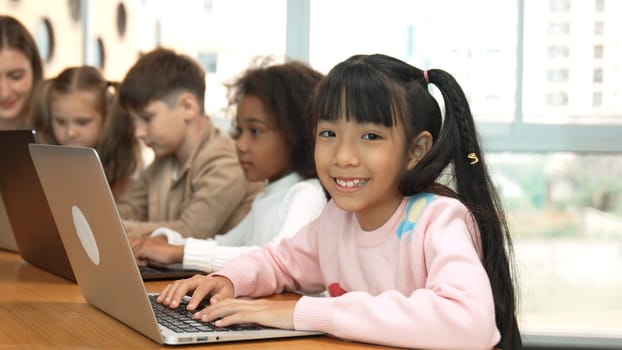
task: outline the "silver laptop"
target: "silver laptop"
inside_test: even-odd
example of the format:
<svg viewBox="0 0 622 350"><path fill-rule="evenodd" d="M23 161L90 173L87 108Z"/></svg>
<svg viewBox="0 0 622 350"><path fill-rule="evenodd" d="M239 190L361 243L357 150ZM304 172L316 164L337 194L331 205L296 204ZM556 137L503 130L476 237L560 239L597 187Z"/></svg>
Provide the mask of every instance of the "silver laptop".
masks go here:
<svg viewBox="0 0 622 350"><path fill-rule="evenodd" d="M2 218L1 234L7 242L14 241L16 249L24 260L33 265L72 281L75 279L47 201L31 159L28 148L28 144L37 142L36 133L32 130L1 130L0 135L0 186L0 191L5 210L6 217Z"/></svg>
<svg viewBox="0 0 622 350"><path fill-rule="evenodd" d="M92 148L66 147L29 144L31 155L69 258L84 298L89 303L155 341L162 344L186 344L289 337L314 335L319 333L264 328L253 325L238 326L227 329L212 329L210 324L194 321L189 313L165 308L151 300L156 296L147 294L121 220L108 185L97 153ZM158 308L175 313L186 319L179 321L168 321L155 316Z"/></svg>

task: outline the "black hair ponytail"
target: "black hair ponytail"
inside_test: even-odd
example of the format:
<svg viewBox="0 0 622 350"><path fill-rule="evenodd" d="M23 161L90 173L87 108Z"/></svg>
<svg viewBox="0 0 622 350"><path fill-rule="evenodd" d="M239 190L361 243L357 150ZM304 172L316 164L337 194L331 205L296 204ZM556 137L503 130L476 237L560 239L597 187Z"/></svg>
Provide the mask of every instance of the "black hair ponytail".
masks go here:
<svg viewBox="0 0 622 350"><path fill-rule="evenodd" d="M453 77L447 72L435 69L427 72L428 80L438 87L442 93L445 106L445 119L438 139L433 148L434 154L430 154L427 161L427 166L431 166L437 161L437 157L450 158L453 166L453 177L458 198L469 208L479 228L483 251L483 265L489 277L495 302L496 323L500 330L502 337L498 346L504 349L521 349L522 344L515 314L516 302L512 272L512 243L502 204L490 178L479 143L473 118L464 92Z"/></svg>

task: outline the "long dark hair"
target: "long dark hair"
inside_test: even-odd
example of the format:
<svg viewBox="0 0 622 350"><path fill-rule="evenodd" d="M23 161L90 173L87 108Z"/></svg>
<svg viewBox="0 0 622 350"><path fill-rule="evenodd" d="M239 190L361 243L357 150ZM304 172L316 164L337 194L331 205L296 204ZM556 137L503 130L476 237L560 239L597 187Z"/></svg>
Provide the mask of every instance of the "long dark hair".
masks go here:
<svg viewBox="0 0 622 350"><path fill-rule="evenodd" d="M30 33L23 24L13 17L6 15L0 15L0 50L7 48L14 49L22 52L29 62L32 69L33 77L32 85L34 90L36 86L43 78L43 63L34 39ZM21 112L25 118L28 117L30 104L26 103L23 110Z"/></svg>
<svg viewBox="0 0 622 350"><path fill-rule="evenodd" d="M496 323L501 333L500 347L506 349L521 349L522 344L516 318L516 300L512 270L512 243L502 204L490 178L479 143L472 115L465 94L452 75L442 70L434 69L425 72L402 61L385 55L356 55L335 66L319 86L314 101L314 118L322 120L336 120L343 115L358 122L368 122L391 126L398 124L404 125L407 140L411 140L422 131L430 131L434 141L430 151L410 170L403 175L400 184L400 191L406 196L425 191L451 196L460 200L470 211L479 228L482 246L483 264L490 281L495 303ZM445 108L444 122L437 102L428 90L428 83L434 84L442 92ZM452 171L455 190L437 183L440 176L449 167Z"/></svg>
<svg viewBox="0 0 622 350"><path fill-rule="evenodd" d="M20 51L29 59L33 72L33 81L35 84L43 79L43 64L36 44L30 32L16 19L7 15L0 15L0 49L7 48L15 49Z"/></svg>

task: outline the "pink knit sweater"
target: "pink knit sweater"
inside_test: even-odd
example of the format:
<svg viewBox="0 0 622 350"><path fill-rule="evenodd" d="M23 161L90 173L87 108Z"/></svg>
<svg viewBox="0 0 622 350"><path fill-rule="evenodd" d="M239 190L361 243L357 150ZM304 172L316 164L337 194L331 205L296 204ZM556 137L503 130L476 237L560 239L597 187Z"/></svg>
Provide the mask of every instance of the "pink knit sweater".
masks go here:
<svg viewBox="0 0 622 350"><path fill-rule="evenodd" d="M337 208L333 201L329 202L320 217L303 228L292 238L283 241L278 245L244 255L227 264L218 274L228 277L234 284L236 296L264 296L287 290L298 290L311 294L327 289L331 297L302 296L297 303L294 315L295 329L321 331L346 339L401 347L431 349L491 349L500 340L500 334L496 327L492 292L488 278L480 260L481 251L478 231L467 208L456 199L424 193L413 197L406 197L393 215L383 226L373 231L363 231L354 214Z"/></svg>

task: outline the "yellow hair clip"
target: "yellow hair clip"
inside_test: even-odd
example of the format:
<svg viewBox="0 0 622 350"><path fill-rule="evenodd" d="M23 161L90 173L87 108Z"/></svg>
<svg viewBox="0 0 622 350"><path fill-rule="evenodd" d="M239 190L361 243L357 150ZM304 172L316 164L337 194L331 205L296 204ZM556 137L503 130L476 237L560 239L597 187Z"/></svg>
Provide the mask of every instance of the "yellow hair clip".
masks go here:
<svg viewBox="0 0 622 350"><path fill-rule="evenodd" d="M476 154L477 153L469 153L467 156L467 158L471 160L470 163L470 165L473 165L479 162L479 160Z"/></svg>

